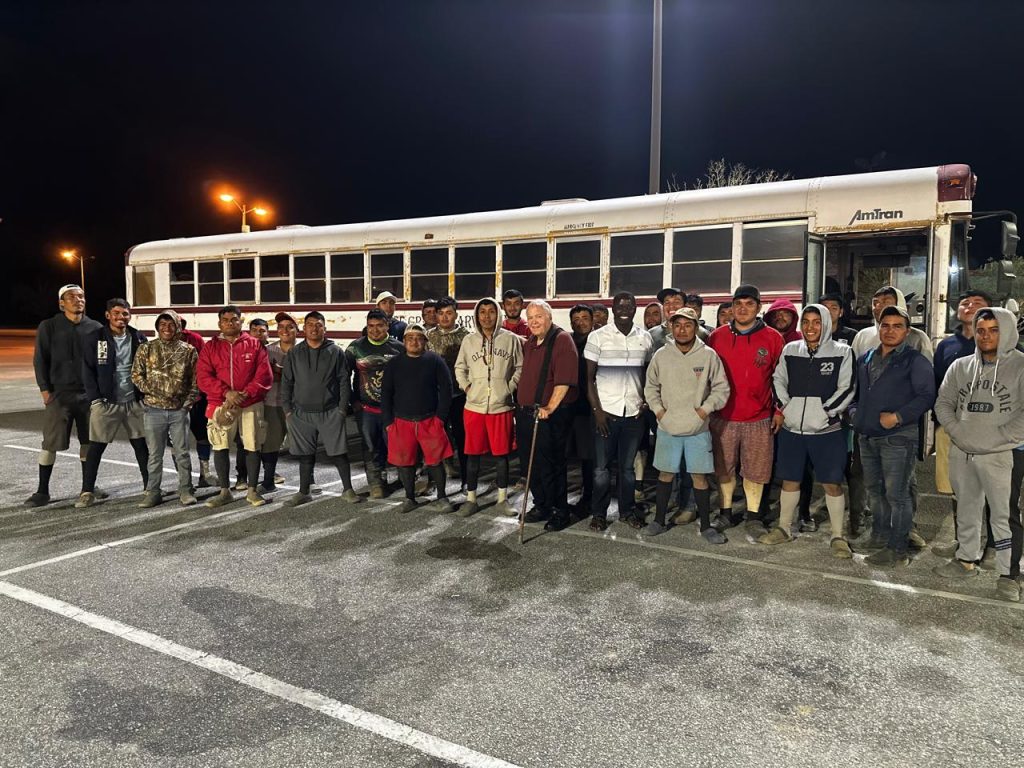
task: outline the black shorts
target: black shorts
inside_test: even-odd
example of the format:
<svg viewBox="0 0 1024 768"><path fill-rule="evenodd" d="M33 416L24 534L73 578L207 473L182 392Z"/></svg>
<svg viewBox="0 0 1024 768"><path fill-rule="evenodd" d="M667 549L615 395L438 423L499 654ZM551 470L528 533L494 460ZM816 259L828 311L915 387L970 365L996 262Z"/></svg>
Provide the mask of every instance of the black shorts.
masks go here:
<svg viewBox="0 0 1024 768"><path fill-rule="evenodd" d="M45 406L43 430L42 450L56 452L67 450L70 445L70 437L72 426L76 427L79 443L84 446L89 443L90 404L84 395L67 394L54 396L50 403Z"/></svg>

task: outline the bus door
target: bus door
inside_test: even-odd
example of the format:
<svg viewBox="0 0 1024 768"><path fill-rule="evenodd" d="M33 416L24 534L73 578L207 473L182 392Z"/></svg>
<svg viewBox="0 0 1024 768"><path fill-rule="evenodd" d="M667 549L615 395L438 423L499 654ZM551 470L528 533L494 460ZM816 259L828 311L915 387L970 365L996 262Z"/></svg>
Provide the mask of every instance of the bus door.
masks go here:
<svg viewBox="0 0 1024 768"><path fill-rule="evenodd" d="M817 301L822 293L841 293L847 306L845 323L856 330L872 324L871 300L874 293L883 286L891 285L905 294L912 325L925 328L927 316L934 309L927 306L929 268L930 234L927 230L840 235L809 236L806 289L808 302Z"/></svg>

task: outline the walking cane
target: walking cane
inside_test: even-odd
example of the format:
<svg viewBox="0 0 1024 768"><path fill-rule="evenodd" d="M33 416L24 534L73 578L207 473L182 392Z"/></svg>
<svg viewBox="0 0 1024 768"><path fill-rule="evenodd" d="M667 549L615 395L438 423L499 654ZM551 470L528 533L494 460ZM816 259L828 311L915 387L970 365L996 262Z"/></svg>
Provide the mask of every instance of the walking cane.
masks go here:
<svg viewBox="0 0 1024 768"><path fill-rule="evenodd" d="M519 541L521 545L523 544L526 510L530 493L532 472L538 428L538 408L534 412L534 419L533 430L529 454L526 478L526 485L524 493L519 518Z"/></svg>

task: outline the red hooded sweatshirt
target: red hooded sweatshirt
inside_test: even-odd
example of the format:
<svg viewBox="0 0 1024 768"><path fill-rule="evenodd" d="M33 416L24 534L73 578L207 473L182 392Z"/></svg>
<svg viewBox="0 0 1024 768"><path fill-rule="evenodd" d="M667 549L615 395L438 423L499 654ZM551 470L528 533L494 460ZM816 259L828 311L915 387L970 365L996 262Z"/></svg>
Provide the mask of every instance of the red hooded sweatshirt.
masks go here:
<svg viewBox="0 0 1024 768"><path fill-rule="evenodd" d="M263 401L273 382L273 376L266 350L262 343L243 331L233 345L220 336L205 343L199 354L198 367L198 387L206 394L208 401L206 416L212 419L215 409L222 404L226 393L231 390L244 392L247 398L241 403L242 408Z"/></svg>
<svg viewBox="0 0 1024 768"><path fill-rule="evenodd" d="M730 386L731 392L726 405L715 414L728 421L743 422L754 422L770 418L775 413L773 383L774 370L781 356L784 343L780 334L757 319L752 329L746 333L736 333L733 322L719 327L711 333L707 343L722 360Z"/></svg>
<svg viewBox="0 0 1024 768"><path fill-rule="evenodd" d="M799 314L791 301L783 299L779 299L772 303L764 316L765 323L772 328L778 330L773 321L773 313L777 313L780 310L786 310L790 313L791 323L785 331L778 331L782 334L784 342L798 341L802 339L802 335L799 330L799 325L798 320Z"/></svg>

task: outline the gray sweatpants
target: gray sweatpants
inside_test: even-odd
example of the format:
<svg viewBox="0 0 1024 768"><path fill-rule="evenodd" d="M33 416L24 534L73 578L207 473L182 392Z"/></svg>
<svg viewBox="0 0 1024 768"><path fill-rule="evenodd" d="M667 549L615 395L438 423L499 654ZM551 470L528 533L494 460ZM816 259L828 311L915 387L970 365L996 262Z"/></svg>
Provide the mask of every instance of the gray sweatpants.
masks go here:
<svg viewBox="0 0 1024 768"><path fill-rule="evenodd" d="M963 562L978 562L982 559L985 536L984 508L987 500L990 511L990 522L997 552L997 563L1000 575L1009 577L1011 561L1011 531L1009 521L1009 500L1013 462L1012 451L989 454L966 454L953 443L949 455L949 472L951 484L957 499L957 534L959 542L956 557Z"/></svg>

